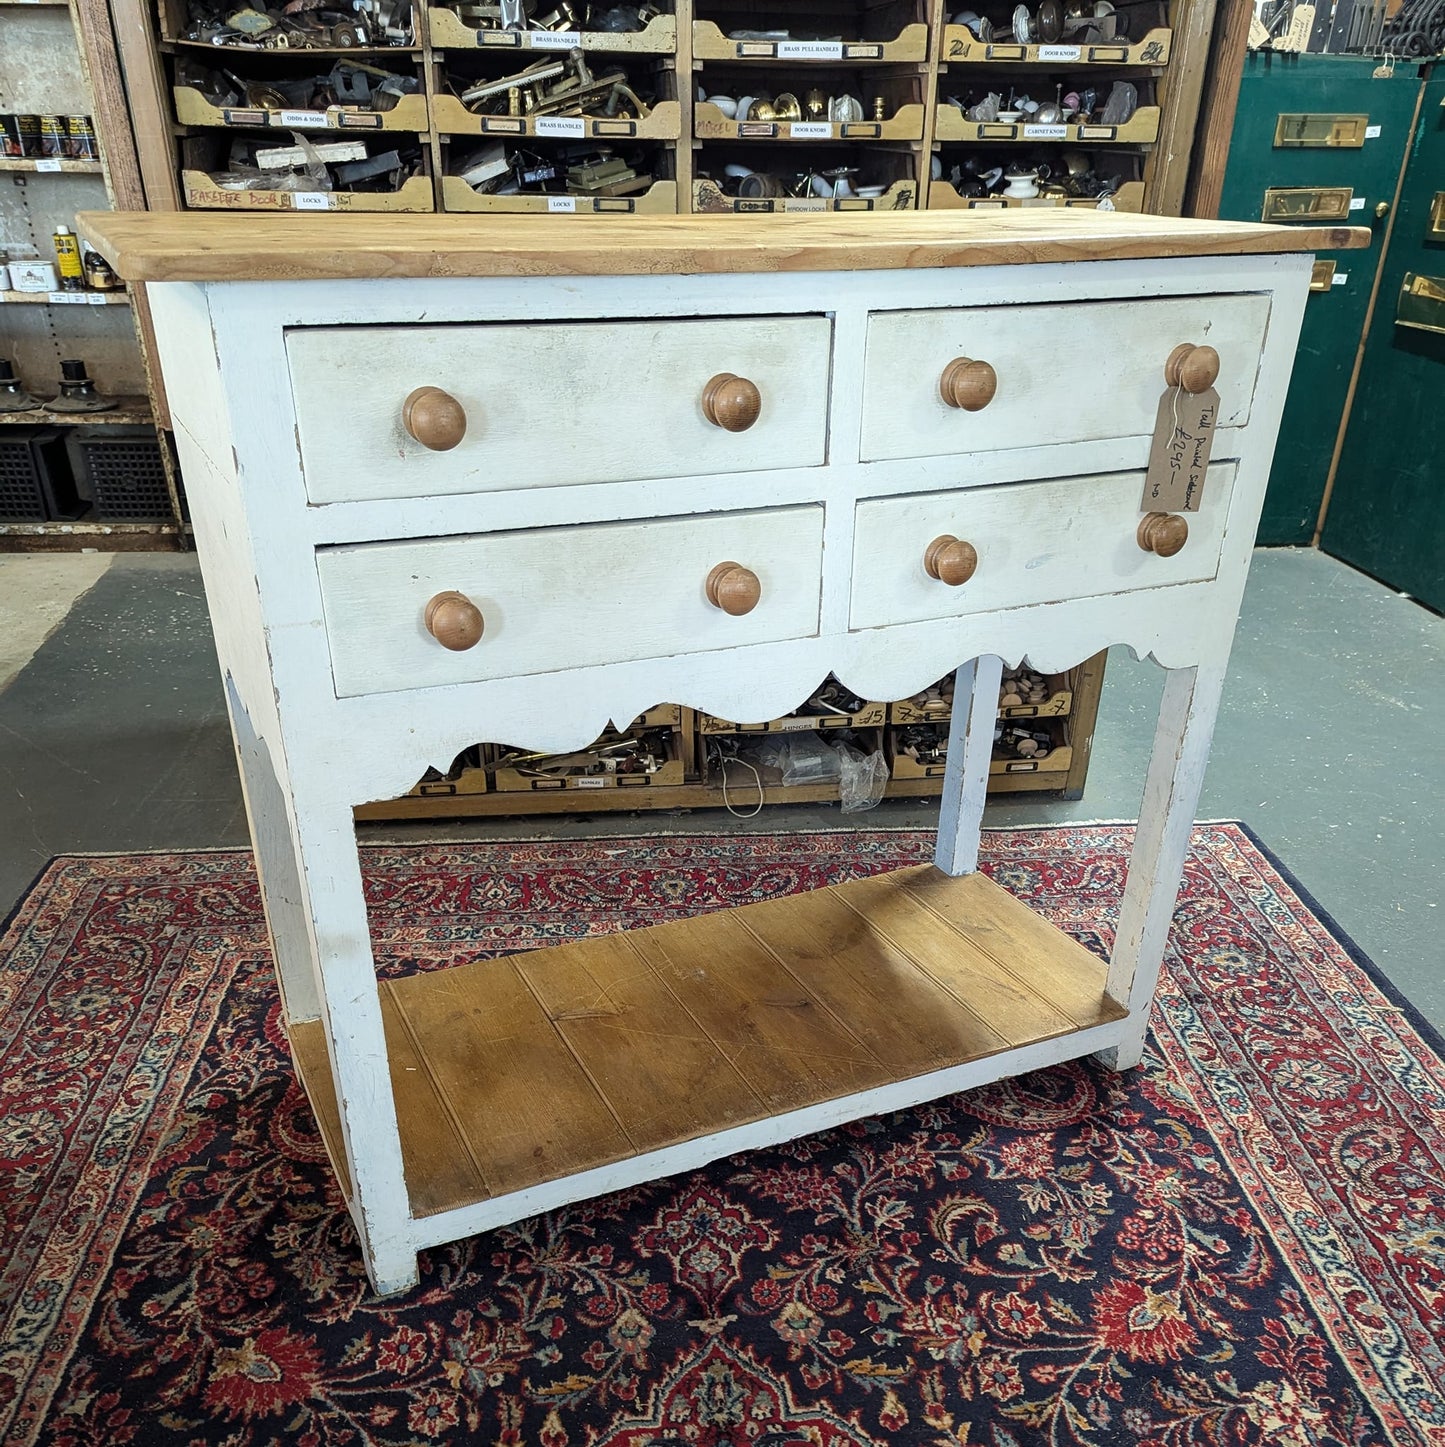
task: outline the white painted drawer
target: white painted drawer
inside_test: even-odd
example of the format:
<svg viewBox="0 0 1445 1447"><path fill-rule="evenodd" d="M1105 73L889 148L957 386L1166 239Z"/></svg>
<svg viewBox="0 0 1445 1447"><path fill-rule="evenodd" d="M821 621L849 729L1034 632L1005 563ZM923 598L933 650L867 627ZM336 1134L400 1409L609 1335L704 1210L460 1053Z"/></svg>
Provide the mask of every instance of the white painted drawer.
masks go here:
<svg viewBox="0 0 1445 1447"><path fill-rule="evenodd" d="M526 675L811 636L819 630L823 513L821 505L771 510L320 548L317 561L336 692L341 697ZM485 629L479 644L453 653L437 643L424 626L424 607L435 594L454 590L465 594L481 612ZM705 582L710 571L721 562L736 562L758 575L762 597L750 613L732 617L706 601Z"/></svg>
<svg viewBox="0 0 1445 1447"><path fill-rule="evenodd" d="M307 495L313 503L398 498L820 465L825 462L831 323L821 316L726 319L298 329L286 337ZM444 388L466 411L465 436L452 450L430 451L402 427L403 402L419 387ZM731 432L706 420L700 403L707 382L723 372L748 378L761 394L761 414L746 431Z"/></svg>
<svg viewBox="0 0 1445 1447"><path fill-rule="evenodd" d="M868 325L861 457L864 461L943 455L1152 434L1164 384L1163 365L1177 343L1212 345L1220 355L1218 427L1240 426L1247 422L1269 314L1267 295L1238 295L873 313ZM997 374L997 393L980 411L969 412L946 404L940 394L940 381L947 364L959 357L988 362Z"/></svg>
<svg viewBox="0 0 1445 1447"><path fill-rule="evenodd" d="M1190 536L1181 551L1168 559L1143 551L1136 540L1144 473L1132 472L865 500L857 505L850 627L862 629L1210 579L1216 575L1235 470L1231 462L1210 466L1200 512L1187 515ZM926 573L923 559L931 541L948 534L972 544L979 558L972 578L958 586L949 586Z"/></svg>

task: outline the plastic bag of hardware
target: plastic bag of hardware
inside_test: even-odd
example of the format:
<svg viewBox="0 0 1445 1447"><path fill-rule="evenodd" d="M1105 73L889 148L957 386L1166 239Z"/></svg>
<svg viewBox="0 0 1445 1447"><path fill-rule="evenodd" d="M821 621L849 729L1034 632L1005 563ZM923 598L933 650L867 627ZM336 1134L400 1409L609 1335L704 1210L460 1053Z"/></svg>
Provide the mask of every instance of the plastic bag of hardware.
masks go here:
<svg viewBox="0 0 1445 1447"><path fill-rule="evenodd" d="M868 755L850 744L840 743L832 746L839 760L841 811L846 814L867 811L877 806L883 798L889 777L887 760L881 748Z"/></svg>
<svg viewBox="0 0 1445 1447"><path fill-rule="evenodd" d="M783 785L810 784L837 780L840 776L840 764L836 753L814 731L787 735L781 747Z"/></svg>

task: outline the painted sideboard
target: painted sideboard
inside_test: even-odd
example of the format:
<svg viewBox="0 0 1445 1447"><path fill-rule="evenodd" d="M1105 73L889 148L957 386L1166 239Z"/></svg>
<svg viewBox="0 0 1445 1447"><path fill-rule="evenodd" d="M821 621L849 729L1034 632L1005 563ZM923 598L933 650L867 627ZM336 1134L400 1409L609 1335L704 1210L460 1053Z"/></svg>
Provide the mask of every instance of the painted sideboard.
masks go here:
<svg viewBox="0 0 1445 1447"><path fill-rule="evenodd" d="M83 231L131 281L147 281L207 589L293 1050L378 1292L417 1280L416 1252L564 1203L1061 1060L1094 1054L1121 1070L1140 1060L1317 246L1348 246L1359 234L1026 209L986 216L678 218L605 224L382 217L343 229L325 217L86 216ZM786 713L831 672L864 698L904 698L953 668L957 690L935 864L743 909L378 983L370 942L351 808L397 793L480 738L563 751L665 700L748 721ZM1112 956L1097 958L976 871L1001 659L1059 672L1112 643L1154 658L1168 674ZM1164 514L1143 505L1143 486L1167 365L1173 380L1218 391L1218 426L1198 511Z"/></svg>

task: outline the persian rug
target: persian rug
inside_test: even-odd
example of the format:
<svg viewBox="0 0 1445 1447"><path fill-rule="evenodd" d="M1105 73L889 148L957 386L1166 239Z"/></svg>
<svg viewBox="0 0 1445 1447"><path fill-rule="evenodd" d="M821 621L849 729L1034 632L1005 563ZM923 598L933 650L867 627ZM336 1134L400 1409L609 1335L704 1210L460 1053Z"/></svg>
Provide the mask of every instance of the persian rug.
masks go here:
<svg viewBox="0 0 1445 1447"><path fill-rule="evenodd" d="M1197 830L1145 1065L1123 1077L1077 1062L630 1190L426 1254L420 1287L396 1300L373 1299L308 1106L290 1071L250 858L242 851L57 859L12 917L0 947L0 1439L14 1447L270 1447L475 1443L496 1447L868 1447L879 1445L1421 1447L1445 1443L1445 1074L1435 1039L1239 825ZM381 970L406 972L761 898L927 860L932 838L916 832L867 831L367 848L364 861ZM987 871L1098 952L1109 946L1131 831L1116 825L988 833Z"/></svg>

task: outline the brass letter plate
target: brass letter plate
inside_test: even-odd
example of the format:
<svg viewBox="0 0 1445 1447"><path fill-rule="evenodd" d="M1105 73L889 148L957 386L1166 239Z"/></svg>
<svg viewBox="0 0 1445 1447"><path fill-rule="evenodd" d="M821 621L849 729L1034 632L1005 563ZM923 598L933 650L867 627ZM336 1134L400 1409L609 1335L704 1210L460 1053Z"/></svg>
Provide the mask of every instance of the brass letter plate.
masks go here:
<svg viewBox="0 0 1445 1447"><path fill-rule="evenodd" d="M1437 191L1434 195L1430 213L1430 220L1426 235L1427 239L1433 241L1445 241L1445 191Z"/></svg>
<svg viewBox="0 0 1445 1447"><path fill-rule="evenodd" d="M1280 113L1277 117L1274 148L1362 148L1365 142L1365 132L1369 122L1369 115L1340 113Z"/></svg>
<svg viewBox="0 0 1445 1447"><path fill-rule="evenodd" d="M1310 285L1310 292L1326 292L1331 290L1336 263L1332 260L1316 260L1313 264Z"/></svg>
<svg viewBox="0 0 1445 1447"><path fill-rule="evenodd" d="M1273 187L1266 189L1261 219L1266 222L1334 222L1347 220L1350 214L1350 203L1353 193L1351 187Z"/></svg>
<svg viewBox="0 0 1445 1447"><path fill-rule="evenodd" d="M1438 334L1445 335L1445 278L1430 277L1407 272L1404 278L1397 308L1396 325Z"/></svg>

